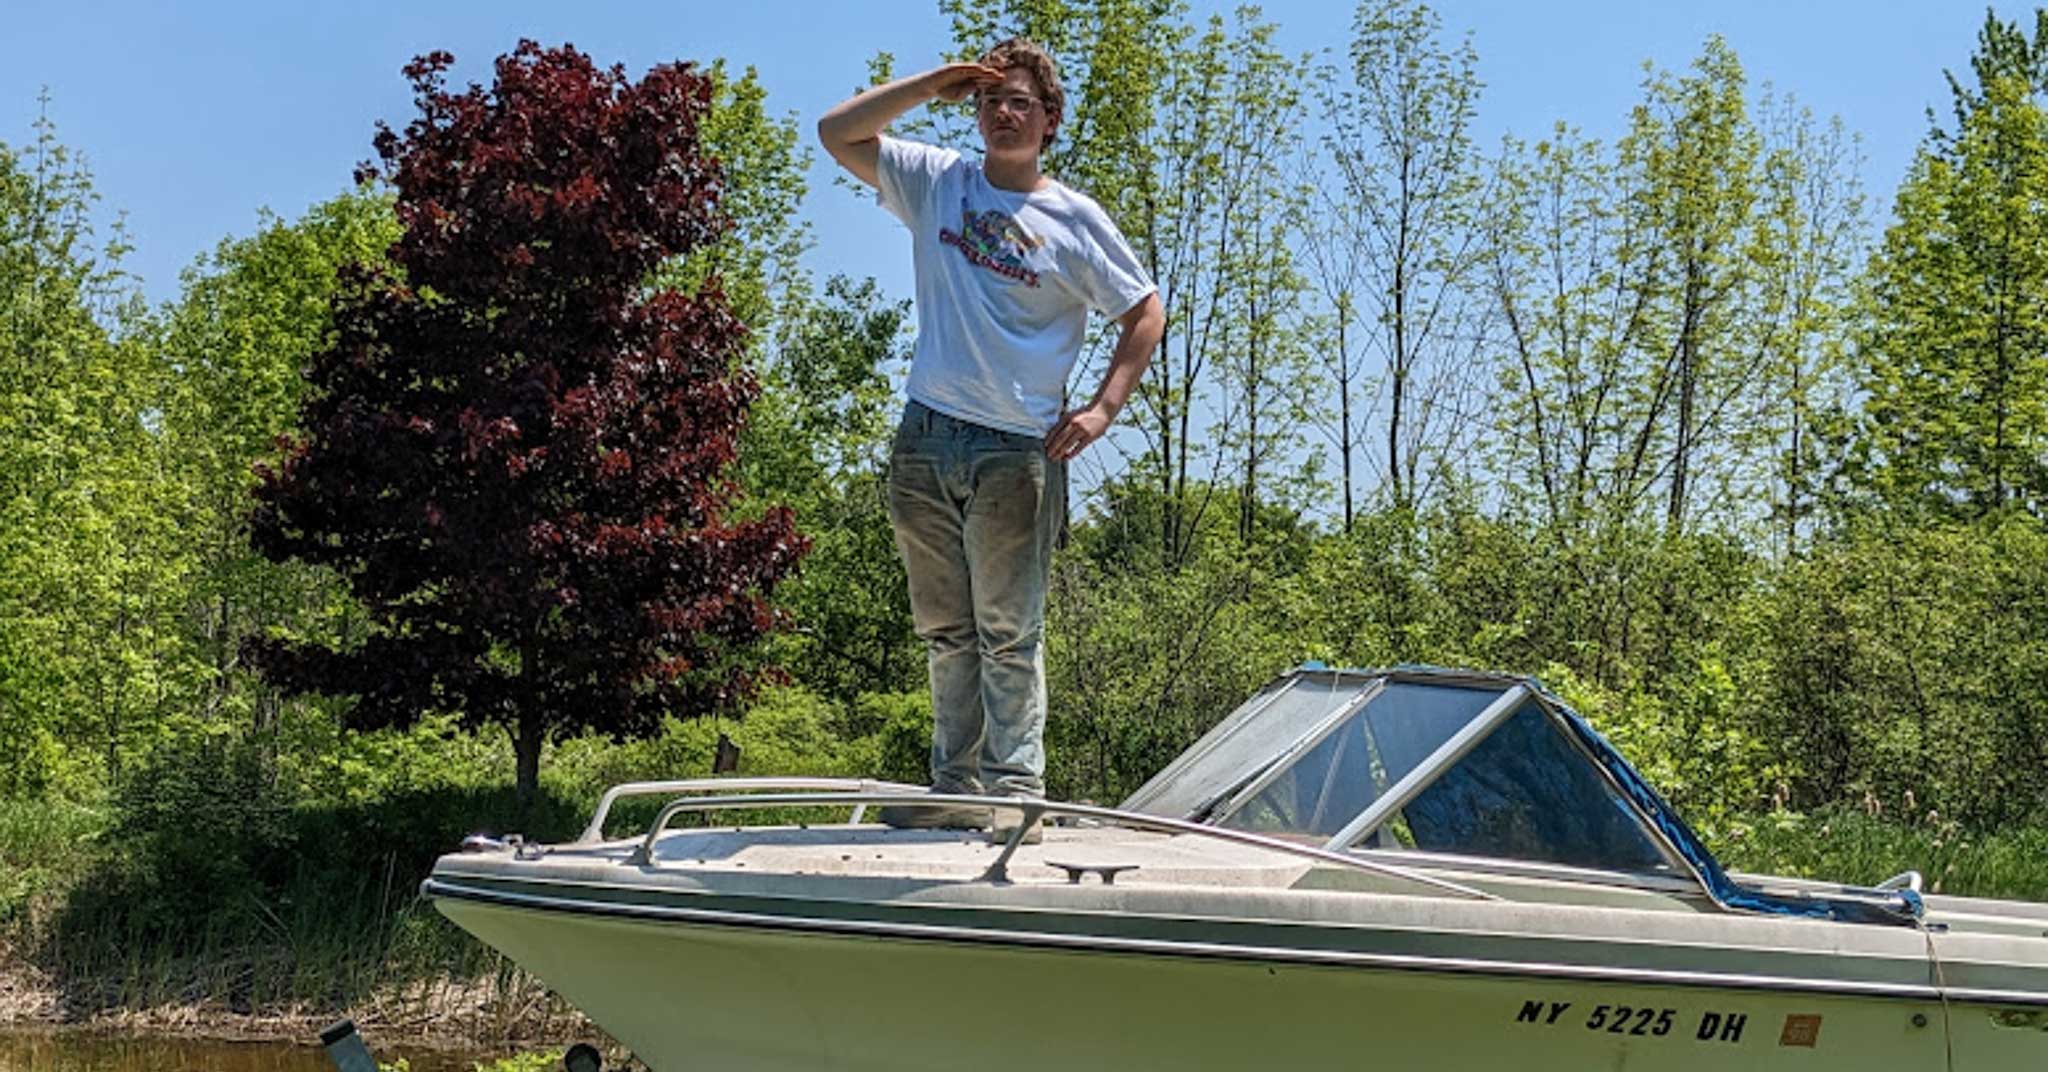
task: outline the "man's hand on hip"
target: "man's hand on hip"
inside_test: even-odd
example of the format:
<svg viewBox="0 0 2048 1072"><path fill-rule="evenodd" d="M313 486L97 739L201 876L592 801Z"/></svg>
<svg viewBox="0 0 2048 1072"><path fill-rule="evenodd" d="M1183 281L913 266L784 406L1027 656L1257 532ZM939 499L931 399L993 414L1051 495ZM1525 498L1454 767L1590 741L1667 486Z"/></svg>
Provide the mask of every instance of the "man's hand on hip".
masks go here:
<svg viewBox="0 0 2048 1072"><path fill-rule="evenodd" d="M1098 403L1065 413L1046 437L1046 453L1050 458L1060 461L1069 461L1105 433L1113 422L1113 417Z"/></svg>

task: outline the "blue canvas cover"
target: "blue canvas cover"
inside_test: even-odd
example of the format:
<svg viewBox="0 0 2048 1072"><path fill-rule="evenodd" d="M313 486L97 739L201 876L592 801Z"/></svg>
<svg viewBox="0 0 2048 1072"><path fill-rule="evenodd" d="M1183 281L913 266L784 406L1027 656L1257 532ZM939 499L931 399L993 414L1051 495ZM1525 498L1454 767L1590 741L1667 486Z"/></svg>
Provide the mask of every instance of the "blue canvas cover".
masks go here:
<svg viewBox="0 0 2048 1072"><path fill-rule="evenodd" d="M1702 841L1641 775L1575 711L1531 677L1523 681L1562 717L1577 740L1609 774L1636 807L1684 858L1718 904L1731 909L1769 914L1818 918L1847 922L1916 926L1923 909L1919 896L1910 890L1890 891L1891 902L1822 897L1786 897L1744 886L1728 875Z"/></svg>

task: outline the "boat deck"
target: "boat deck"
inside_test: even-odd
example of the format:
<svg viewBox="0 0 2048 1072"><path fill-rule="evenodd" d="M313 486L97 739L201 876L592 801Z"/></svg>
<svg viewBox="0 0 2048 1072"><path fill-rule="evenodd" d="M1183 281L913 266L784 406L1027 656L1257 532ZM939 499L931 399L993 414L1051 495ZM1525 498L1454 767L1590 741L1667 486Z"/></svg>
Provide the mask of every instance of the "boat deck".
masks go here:
<svg viewBox="0 0 2048 1072"><path fill-rule="evenodd" d="M899 830L873 824L815 826L672 829L656 844L654 863L720 871L971 881L982 876L1003 851L981 832L961 830ZM1253 847L1203 839L1106 828L1048 827L1042 844L1021 846L1007 865L1007 878L1015 884L1069 883L1070 868L1126 868L1114 877L1115 884L1250 888L1287 888L1299 881L1312 867L1310 861ZM612 843L596 851L610 853L630 851L637 843ZM1089 871L1082 881L1100 882L1100 871Z"/></svg>

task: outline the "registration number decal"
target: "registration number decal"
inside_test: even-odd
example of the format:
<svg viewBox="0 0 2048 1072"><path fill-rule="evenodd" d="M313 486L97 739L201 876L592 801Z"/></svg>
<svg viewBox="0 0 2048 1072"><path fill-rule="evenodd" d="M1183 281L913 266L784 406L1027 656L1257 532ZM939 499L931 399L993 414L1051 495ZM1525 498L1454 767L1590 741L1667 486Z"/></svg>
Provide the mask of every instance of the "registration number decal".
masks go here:
<svg viewBox="0 0 2048 1072"><path fill-rule="evenodd" d="M1660 1038L1678 1034L1698 1043L1741 1044L1748 1024L1748 1013L1721 1011L1686 1012L1672 1007L1604 1003L1583 1007L1574 1013L1575 1002L1540 999L1523 1000L1513 1018L1514 1023L1544 1027L1564 1027L1611 1035ZM1811 1026L1817 1036L1818 1017ZM1682 1023L1690 1030L1679 1030ZM1808 1042L1791 1044L1813 1045Z"/></svg>

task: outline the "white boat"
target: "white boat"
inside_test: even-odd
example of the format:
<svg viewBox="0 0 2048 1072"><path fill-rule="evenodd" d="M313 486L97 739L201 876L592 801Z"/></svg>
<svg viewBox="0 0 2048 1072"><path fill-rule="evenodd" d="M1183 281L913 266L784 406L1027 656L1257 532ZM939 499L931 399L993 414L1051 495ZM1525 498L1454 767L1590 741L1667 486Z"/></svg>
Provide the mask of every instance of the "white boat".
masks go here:
<svg viewBox="0 0 2048 1072"><path fill-rule="evenodd" d="M2048 906L1927 894L1911 871L1872 888L1729 874L1645 781L1581 719L1531 679L1420 668L1343 672L1310 664L1274 680L1118 807L926 795L919 787L835 779L722 779L622 785L608 791L580 840L552 847L477 839L439 861L423 890L449 918L542 978L655 1069L947 1070L1349 1068L2024 1070L2048 1068ZM996 807L1046 826L1039 845L950 830L897 830L861 821L868 807L919 802ZM616 800L650 793L669 798L643 834L608 840L604 826ZM846 808L848 821L766 823L774 810Z"/></svg>

